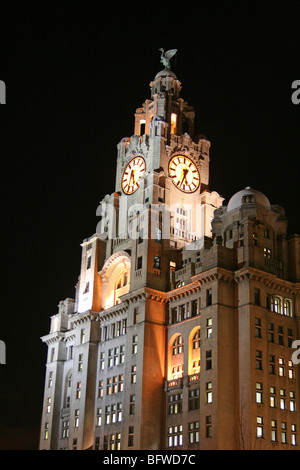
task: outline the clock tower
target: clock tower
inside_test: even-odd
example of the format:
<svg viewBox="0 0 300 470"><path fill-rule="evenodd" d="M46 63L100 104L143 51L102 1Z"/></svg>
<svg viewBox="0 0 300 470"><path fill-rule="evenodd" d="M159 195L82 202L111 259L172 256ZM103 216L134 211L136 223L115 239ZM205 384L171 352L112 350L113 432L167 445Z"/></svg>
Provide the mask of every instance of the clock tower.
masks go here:
<svg viewBox="0 0 300 470"><path fill-rule="evenodd" d="M106 241L106 258L122 248L131 254L130 290L146 286L165 291L170 289L170 270L181 265L183 256L178 254L178 249L195 250L202 246L206 237L211 237L211 220L215 209L222 205L223 198L217 193L209 191L209 158L210 142L202 135L194 136L194 109L180 96L181 84L174 72L170 70L170 61L166 56L176 53L176 49L166 53L162 49L162 61L166 68L156 74L150 85L150 97L136 111L134 117L134 134L121 140L117 147L116 181L114 194L106 196L100 204L98 213L102 218L96 230Z"/></svg>

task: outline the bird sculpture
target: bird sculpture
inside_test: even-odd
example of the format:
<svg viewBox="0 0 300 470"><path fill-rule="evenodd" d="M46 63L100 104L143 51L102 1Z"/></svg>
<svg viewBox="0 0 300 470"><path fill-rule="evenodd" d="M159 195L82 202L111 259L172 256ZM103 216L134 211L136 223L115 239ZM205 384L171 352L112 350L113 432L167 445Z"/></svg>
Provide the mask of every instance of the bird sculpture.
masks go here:
<svg viewBox="0 0 300 470"><path fill-rule="evenodd" d="M164 66L166 70L170 70L171 69L170 60L176 53L177 51L177 49L175 49L169 50L165 52L163 48L162 48L158 50L162 51L161 52L161 56L160 61Z"/></svg>

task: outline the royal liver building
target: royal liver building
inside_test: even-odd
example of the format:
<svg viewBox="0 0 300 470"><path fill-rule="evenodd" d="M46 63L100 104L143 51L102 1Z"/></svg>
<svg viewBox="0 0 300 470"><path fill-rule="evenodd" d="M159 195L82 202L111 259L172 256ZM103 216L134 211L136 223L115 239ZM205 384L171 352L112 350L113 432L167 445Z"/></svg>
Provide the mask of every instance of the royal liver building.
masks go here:
<svg viewBox="0 0 300 470"><path fill-rule="evenodd" d="M97 210L100 220L95 233L82 242L82 260L74 299L67 298L59 303L58 313L51 317L50 332L41 339L48 347L39 449L149 450L246 449L299 449L300 433L299 410L299 279L299 235L288 235L284 209L271 203L263 193L248 187L233 195L227 206L223 206L223 198L209 186L210 142L203 135L194 135L194 109L180 96L181 83L170 68L170 60L175 51L162 51L161 61L165 67L150 82L150 97L136 110L133 136L122 139L117 146L115 189L103 198Z"/></svg>

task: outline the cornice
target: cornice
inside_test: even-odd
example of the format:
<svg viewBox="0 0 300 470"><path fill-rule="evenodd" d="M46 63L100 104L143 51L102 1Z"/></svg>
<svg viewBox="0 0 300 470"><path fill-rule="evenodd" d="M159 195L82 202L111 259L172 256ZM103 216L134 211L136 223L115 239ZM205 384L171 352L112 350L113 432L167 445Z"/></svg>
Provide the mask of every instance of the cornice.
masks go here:
<svg viewBox="0 0 300 470"><path fill-rule="evenodd" d="M276 290L283 293L294 294L296 295L300 293L300 284L296 283L283 279L279 278L275 275L252 267L248 267L240 270L236 272L234 276L235 282L239 283L248 280L259 282L265 284L268 288Z"/></svg>
<svg viewBox="0 0 300 470"><path fill-rule="evenodd" d="M201 289L201 284L197 281L192 281L192 282L168 292L167 293L167 301L172 302L184 297L188 296L197 292Z"/></svg>

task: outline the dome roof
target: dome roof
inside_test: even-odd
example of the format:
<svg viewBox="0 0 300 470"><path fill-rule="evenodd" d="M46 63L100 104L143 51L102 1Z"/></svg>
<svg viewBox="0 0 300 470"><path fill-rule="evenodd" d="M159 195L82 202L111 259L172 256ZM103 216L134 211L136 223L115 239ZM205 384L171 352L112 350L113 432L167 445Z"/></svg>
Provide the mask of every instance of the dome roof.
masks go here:
<svg viewBox="0 0 300 470"><path fill-rule="evenodd" d="M161 77L171 77L177 80L177 78L175 74L170 70L165 69L161 71L156 74L155 79Z"/></svg>
<svg viewBox="0 0 300 470"><path fill-rule="evenodd" d="M246 203L251 203L268 209L272 208L269 199L261 192L250 187L246 187L246 188L238 192L231 197L227 206L227 212L234 210Z"/></svg>

